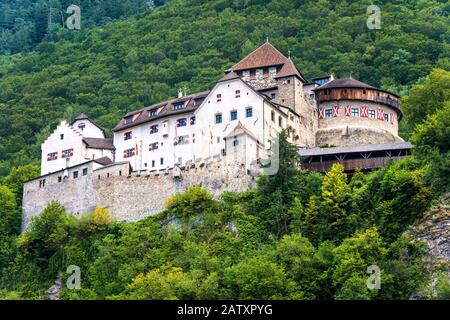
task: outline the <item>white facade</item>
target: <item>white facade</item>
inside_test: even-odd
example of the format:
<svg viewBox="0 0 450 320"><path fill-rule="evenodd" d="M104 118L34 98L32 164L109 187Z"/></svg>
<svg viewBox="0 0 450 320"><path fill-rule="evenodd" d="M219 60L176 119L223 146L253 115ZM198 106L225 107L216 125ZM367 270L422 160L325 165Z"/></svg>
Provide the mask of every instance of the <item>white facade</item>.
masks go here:
<svg viewBox="0 0 450 320"><path fill-rule="evenodd" d="M72 124L71 126L77 130L83 137L98 138L105 138L105 136L103 130L96 125L91 121L88 119L84 119L82 120L75 120Z"/></svg>
<svg viewBox="0 0 450 320"><path fill-rule="evenodd" d="M188 161L193 159L193 150L192 146L195 140L194 131L196 124L191 124L191 118L195 115L192 113L185 113L165 118L159 119L130 128L118 131L114 133L114 145L116 148L116 154L115 161L129 161L134 170L160 170L174 167L174 164L183 165ZM185 119L186 125L177 127L177 120ZM158 131L150 134L152 126L157 126ZM127 154L127 150L133 150L133 152ZM131 134L131 138L127 137Z"/></svg>
<svg viewBox="0 0 450 320"><path fill-rule="evenodd" d="M85 138L94 138L100 140L105 140L103 131L87 119L81 121L77 121L70 125L66 121L62 121L52 133L44 142L41 146L41 175L43 175L70 167L75 166L90 160L107 157L112 161L114 157L112 148L100 148L95 145L91 146L87 144ZM82 121L85 125L83 130L77 130L78 126Z"/></svg>
<svg viewBox="0 0 450 320"><path fill-rule="evenodd" d="M226 149L225 138L239 123L252 134L259 143L267 149L270 149L270 140L274 138L278 132L287 127L287 115L270 103L262 95L255 91L238 77L227 81L219 81L195 111L162 117L120 130L114 132L114 145L116 149L115 161L129 161L134 171L148 171L172 168L176 165L184 166L191 162L203 161L215 157L222 157L227 154ZM248 159L243 162L248 164L257 159L260 154L255 151L251 154L242 149ZM142 109L139 114L130 116L131 121L142 116L141 112L150 112ZM157 125L157 132L151 131ZM278 118L282 118L281 123Z"/></svg>

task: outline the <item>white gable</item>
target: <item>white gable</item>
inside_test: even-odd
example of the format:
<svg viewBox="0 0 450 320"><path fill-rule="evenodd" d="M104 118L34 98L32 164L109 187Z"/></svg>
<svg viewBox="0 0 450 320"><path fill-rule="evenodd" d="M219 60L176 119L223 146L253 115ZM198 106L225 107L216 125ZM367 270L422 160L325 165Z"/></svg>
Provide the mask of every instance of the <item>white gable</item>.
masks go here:
<svg viewBox="0 0 450 320"><path fill-rule="evenodd" d="M78 131L83 137L96 138L105 138L103 130L90 120L88 119L83 119L81 120L77 120L72 123L72 127Z"/></svg>

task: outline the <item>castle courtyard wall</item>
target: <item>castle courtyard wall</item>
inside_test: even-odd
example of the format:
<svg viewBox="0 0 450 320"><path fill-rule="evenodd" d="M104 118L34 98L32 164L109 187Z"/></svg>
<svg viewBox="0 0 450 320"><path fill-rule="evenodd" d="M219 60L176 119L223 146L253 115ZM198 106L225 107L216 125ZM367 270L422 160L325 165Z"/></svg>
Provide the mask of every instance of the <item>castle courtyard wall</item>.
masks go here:
<svg viewBox="0 0 450 320"><path fill-rule="evenodd" d="M165 200L173 194L182 192L191 186L201 186L207 189L217 198L225 191L242 192L256 185L253 177L247 174L245 166L237 163L229 164L223 159L217 159L207 163L200 163L187 167L151 172L147 171L137 172L131 172L129 164L124 162L93 170L92 163L86 165L89 174L73 179L73 170L81 171L78 167L70 170L66 178L62 182L58 182L58 178L62 173L56 173L27 182L24 187L22 231L28 227L32 218L38 215L54 200L58 201L70 212L77 215L84 214L92 211L98 206L108 209L112 218L118 221L134 221L150 215L156 214L164 210ZM46 179L45 186L40 187L40 180Z"/></svg>

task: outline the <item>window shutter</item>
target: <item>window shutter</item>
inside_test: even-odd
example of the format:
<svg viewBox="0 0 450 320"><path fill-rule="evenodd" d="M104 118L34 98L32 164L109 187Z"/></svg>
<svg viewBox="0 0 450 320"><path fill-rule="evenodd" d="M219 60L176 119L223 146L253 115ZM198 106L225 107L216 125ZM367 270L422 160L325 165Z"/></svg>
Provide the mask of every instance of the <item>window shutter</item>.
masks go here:
<svg viewBox="0 0 450 320"><path fill-rule="evenodd" d="M333 117L337 117L339 112L339 106L333 106Z"/></svg>
<svg viewBox="0 0 450 320"><path fill-rule="evenodd" d="M345 109L345 116L350 116L351 114L351 110L350 106L346 106Z"/></svg>

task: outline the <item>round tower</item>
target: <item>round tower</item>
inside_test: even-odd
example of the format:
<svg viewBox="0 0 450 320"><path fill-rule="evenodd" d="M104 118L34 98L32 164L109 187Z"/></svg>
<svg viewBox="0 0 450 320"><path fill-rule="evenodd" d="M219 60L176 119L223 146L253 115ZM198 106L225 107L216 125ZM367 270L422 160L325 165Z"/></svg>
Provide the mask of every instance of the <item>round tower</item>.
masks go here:
<svg viewBox="0 0 450 320"><path fill-rule="evenodd" d="M399 96L387 91L376 88L351 78L333 80L315 89L318 108L318 129L316 133L316 146L342 146L368 144L394 143L404 141L398 135L398 124L402 117L402 113L399 106Z"/></svg>

